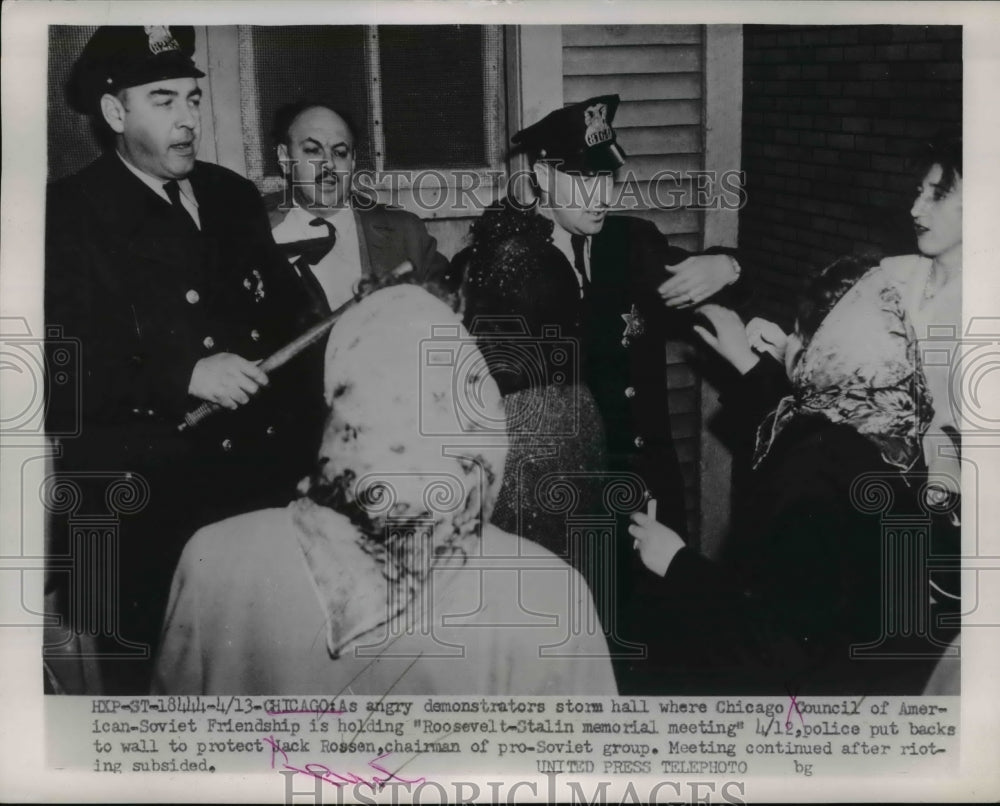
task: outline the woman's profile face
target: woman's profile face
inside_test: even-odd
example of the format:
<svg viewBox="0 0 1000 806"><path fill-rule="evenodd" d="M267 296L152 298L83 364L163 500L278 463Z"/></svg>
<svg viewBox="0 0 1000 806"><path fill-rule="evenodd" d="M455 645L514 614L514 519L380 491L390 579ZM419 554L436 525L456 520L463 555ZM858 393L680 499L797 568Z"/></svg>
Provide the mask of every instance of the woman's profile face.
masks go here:
<svg viewBox="0 0 1000 806"><path fill-rule="evenodd" d="M962 177L956 174L950 189L942 189L941 182L943 171L941 165L935 164L929 169L918 190L918 195L911 210L919 252L930 258L939 258L961 247L962 240Z"/></svg>

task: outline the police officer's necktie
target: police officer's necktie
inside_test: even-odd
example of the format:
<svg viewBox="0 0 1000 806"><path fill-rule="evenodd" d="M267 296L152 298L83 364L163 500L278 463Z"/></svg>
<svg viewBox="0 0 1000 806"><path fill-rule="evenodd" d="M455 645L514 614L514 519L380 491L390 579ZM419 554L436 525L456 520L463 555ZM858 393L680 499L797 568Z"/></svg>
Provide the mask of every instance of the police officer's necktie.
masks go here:
<svg viewBox="0 0 1000 806"><path fill-rule="evenodd" d="M187 225L190 225L194 230L198 231L199 227L182 203L179 185L176 180L172 180L165 183L163 187L176 213L184 219Z"/></svg>
<svg viewBox="0 0 1000 806"><path fill-rule="evenodd" d="M574 266L580 278L582 296L587 296L590 285L586 270L584 252L586 240L585 236L579 235L571 235L571 241L574 257Z"/></svg>

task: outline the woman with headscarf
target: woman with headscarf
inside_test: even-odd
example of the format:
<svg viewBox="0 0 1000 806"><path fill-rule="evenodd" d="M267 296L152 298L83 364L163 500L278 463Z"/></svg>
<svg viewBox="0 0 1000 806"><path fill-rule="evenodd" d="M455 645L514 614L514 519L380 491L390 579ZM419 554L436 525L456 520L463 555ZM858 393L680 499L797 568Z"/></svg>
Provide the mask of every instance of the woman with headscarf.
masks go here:
<svg viewBox="0 0 1000 806"><path fill-rule="evenodd" d="M153 688L172 693L516 694L614 694L615 684L601 631L573 631L569 625L595 621L590 593L576 572L541 547L487 525L503 473L507 442L500 396L466 330L448 307L417 286L399 285L374 292L342 316L331 334L326 354L325 395L331 408L314 475L305 484L305 495L286 508L259 511L218 523L199 532L187 545L175 576Z"/></svg>
<svg viewBox="0 0 1000 806"><path fill-rule="evenodd" d="M921 439L931 415L915 339L897 288L882 270L865 261L845 258L826 269L802 304L786 353L787 378L774 358L754 354L738 315L719 306L703 309L707 323L698 330L703 339L742 373L732 396L752 419L784 390L788 392L759 426L754 460L756 512L738 527L737 539L752 558L739 579L684 546L679 537L641 514L633 515L636 548L651 574L646 580L649 606L660 606L668 620L671 606L711 591L711 600L689 627L688 643L677 640L678 659L663 658L664 690L709 687L764 693L920 693L929 664L851 657L851 649L882 639L884 595L882 511L867 496L889 495L895 513L921 513L917 500L922 464Z"/></svg>
<svg viewBox="0 0 1000 806"><path fill-rule="evenodd" d="M925 396L934 411L921 442L929 483L925 485L926 506L933 514L932 536L935 554L959 556L961 544L960 396L952 390L952 370L956 365L962 333L963 187L963 140L960 128L941 131L912 160L911 172L917 181L916 198L910 210L918 253L884 258L880 264L887 278L898 288L902 305L913 327L920 354L932 359L922 363L927 382ZM782 357L787 337L775 324L756 318L746 326L753 347ZM956 614L960 604L960 574L957 568L935 570L931 582L935 599Z"/></svg>
<svg viewBox="0 0 1000 806"><path fill-rule="evenodd" d="M923 438L924 459L935 483L929 487L936 506L943 507L956 514L952 521L957 532L959 506L947 498L957 498L960 488L960 430L958 412L959 396L952 392L950 372L954 366L962 333L963 191L963 139L960 129L947 129L936 136L913 158L911 171L916 181L916 198L910 210L918 253L884 258L880 263L885 274L899 289L902 303L913 327L921 353L936 357L924 364L928 398L933 407L933 418ZM752 345L770 352L781 358L787 336L777 326L765 320L754 319L747 326ZM948 355L951 360L939 361L941 355Z"/></svg>

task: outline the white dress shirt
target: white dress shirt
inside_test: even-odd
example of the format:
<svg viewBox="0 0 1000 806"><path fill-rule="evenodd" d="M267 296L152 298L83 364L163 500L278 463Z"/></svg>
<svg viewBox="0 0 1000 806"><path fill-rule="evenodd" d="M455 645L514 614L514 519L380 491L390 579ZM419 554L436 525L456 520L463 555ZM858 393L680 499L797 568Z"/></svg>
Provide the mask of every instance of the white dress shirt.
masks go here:
<svg viewBox="0 0 1000 806"><path fill-rule="evenodd" d="M570 233L555 223L553 230L553 244L566 256L570 266L574 268L574 275L580 287L581 297L583 293L583 281L578 271L575 270L575 258ZM588 281L592 280L590 258L591 236L584 236L584 248L583 252L584 268Z"/></svg>
<svg viewBox="0 0 1000 806"><path fill-rule="evenodd" d="M331 309L335 309L353 297L355 285L362 275L359 234L353 209L349 205L326 217L297 206L292 208L282 221L271 231L276 243L280 244L321 237L327 234L326 227L311 226L310 222L316 218L325 218L336 229L336 241L333 249L312 269L324 292ZM289 255L290 262L294 263L299 255Z"/></svg>

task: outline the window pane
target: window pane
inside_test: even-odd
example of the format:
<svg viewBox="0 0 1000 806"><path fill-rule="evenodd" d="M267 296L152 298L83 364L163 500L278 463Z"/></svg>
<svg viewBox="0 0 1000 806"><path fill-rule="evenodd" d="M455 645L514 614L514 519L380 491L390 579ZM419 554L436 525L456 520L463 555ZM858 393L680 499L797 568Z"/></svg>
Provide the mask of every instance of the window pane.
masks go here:
<svg viewBox="0 0 1000 806"><path fill-rule="evenodd" d="M407 169L433 166L464 167L482 167L488 163L484 132L484 55L482 26L378 26L385 147L385 166L392 169Z"/></svg>
<svg viewBox="0 0 1000 806"><path fill-rule="evenodd" d="M263 175L277 175L279 170L271 136L274 114L282 105L308 99L322 102L348 114L355 124L358 143L358 168L372 168L369 138L371 116L368 105L368 82L365 51L365 28L360 26L261 26L252 28L252 49L258 108L258 135L264 157Z"/></svg>

